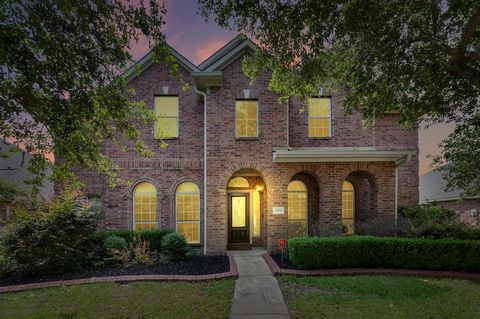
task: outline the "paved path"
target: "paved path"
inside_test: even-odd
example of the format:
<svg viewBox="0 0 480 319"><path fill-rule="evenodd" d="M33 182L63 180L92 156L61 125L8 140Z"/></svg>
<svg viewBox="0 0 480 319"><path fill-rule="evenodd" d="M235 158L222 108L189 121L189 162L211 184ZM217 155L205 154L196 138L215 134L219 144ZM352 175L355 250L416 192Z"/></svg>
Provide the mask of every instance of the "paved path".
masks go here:
<svg viewBox="0 0 480 319"><path fill-rule="evenodd" d="M247 318L252 319L256 318L263 319L271 318L272 319L284 319L289 318L288 309L285 303L277 281L261 255L266 250L260 249L255 249L248 251L231 251L228 253L234 256L237 266L239 277L236 282L234 296L232 300L231 313L230 318L233 319Z"/></svg>

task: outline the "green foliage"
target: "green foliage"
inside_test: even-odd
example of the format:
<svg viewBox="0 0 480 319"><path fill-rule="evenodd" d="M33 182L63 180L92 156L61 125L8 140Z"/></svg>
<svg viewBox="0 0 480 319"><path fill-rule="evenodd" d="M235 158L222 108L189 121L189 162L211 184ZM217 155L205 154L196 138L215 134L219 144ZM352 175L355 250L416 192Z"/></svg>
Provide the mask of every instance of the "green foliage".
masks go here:
<svg viewBox="0 0 480 319"><path fill-rule="evenodd" d="M1 236L1 245L4 250L4 254L16 264L18 271L27 274L54 274L77 271L88 265L95 260L95 246L91 238L95 231L95 217L93 213L80 205L76 196L71 194L67 194L56 199L50 204L43 206L32 212L15 212L15 216L7 222Z"/></svg>
<svg viewBox="0 0 480 319"><path fill-rule="evenodd" d="M357 236L349 236L347 237L312 237L291 239L288 244L290 257L293 263L301 269L346 268L387 268L444 270L480 272L480 241L444 239L439 240L379 237Z"/></svg>
<svg viewBox="0 0 480 319"><path fill-rule="evenodd" d="M162 243L163 239L166 235L171 233L171 230L163 229L154 229L150 230L142 230L138 231L132 230L114 230L102 232L97 232L93 237L94 241L97 243L96 247L104 247L103 243L104 243L106 239L113 236L124 238L128 246L129 245L134 242L135 238L138 237L145 240L149 243L149 248L154 251L161 253L163 249ZM106 252L102 253L105 255Z"/></svg>
<svg viewBox="0 0 480 319"><path fill-rule="evenodd" d="M135 93L120 75L134 62L129 50L131 43L145 38L153 49L154 62L163 61L169 66L173 75L179 78L179 70L166 45L162 29L166 12L165 6L154 1L148 3L117 0L100 1L44 0L6 0L0 2L0 65L0 103L2 111L0 118L0 136L13 141L15 145L23 147L34 156L28 167L35 177L32 182L36 185L41 184L47 168L53 168L53 179L70 180L74 178L71 169L78 166L96 169L107 178L110 185L115 186L120 182L117 175L118 167L102 153L103 140L110 139L143 156L153 156L152 152L142 140L137 125L151 125L155 115L142 102L135 98ZM53 153L61 161L51 162L46 158Z"/></svg>
<svg viewBox="0 0 480 319"><path fill-rule="evenodd" d="M115 249L112 251L116 259L120 261L124 266L129 267L138 264L153 265L156 253L153 251L151 251L149 242L145 239L139 236L135 236L133 242L128 245L129 246L119 250Z"/></svg>
<svg viewBox="0 0 480 319"><path fill-rule="evenodd" d="M319 94L322 87L326 93L345 93L341 103L347 111L360 109L366 124L370 125L386 113L395 112L399 114L400 122L410 126L417 126L423 121L432 122L455 121L458 125L456 131L444 143L444 157L438 158L439 164L452 163L452 168L447 176L451 186L463 188L467 194L480 194L479 166L477 162L480 148L478 136L480 128L480 116L478 104L480 93L480 9L478 1L408 1L404 0L382 1L321 1L311 0L299 1L199 0L201 14L206 17L212 16L219 25L252 35L259 43L260 50L251 58L247 58L243 69L253 82L261 71L272 70L272 78L268 86L286 99L295 95L302 99Z"/></svg>
<svg viewBox="0 0 480 319"><path fill-rule="evenodd" d="M15 185L6 182L0 179L0 203L10 203L14 200L15 196L22 195L22 192L19 191Z"/></svg>
<svg viewBox="0 0 480 319"><path fill-rule="evenodd" d="M175 261L179 261L187 259L189 255L190 251L186 238L183 234L177 232L175 233L171 233L165 236L162 242L162 245L164 253L170 260Z"/></svg>
<svg viewBox="0 0 480 319"><path fill-rule="evenodd" d="M461 221L458 216L454 211L436 205L428 204L423 205L409 206L403 206L399 207L399 234L403 236L421 238L444 238L467 239L480 239L480 230L474 228L470 225Z"/></svg>
<svg viewBox="0 0 480 319"><path fill-rule="evenodd" d="M5 253L1 250L3 250L0 246L0 278L8 276L10 273L14 272L17 268L16 264L15 263L12 259L5 255Z"/></svg>
<svg viewBox="0 0 480 319"><path fill-rule="evenodd" d="M108 237L107 237L104 242L104 245L107 250L107 251L116 250L121 250L127 248L127 243L125 239L121 237L113 235Z"/></svg>

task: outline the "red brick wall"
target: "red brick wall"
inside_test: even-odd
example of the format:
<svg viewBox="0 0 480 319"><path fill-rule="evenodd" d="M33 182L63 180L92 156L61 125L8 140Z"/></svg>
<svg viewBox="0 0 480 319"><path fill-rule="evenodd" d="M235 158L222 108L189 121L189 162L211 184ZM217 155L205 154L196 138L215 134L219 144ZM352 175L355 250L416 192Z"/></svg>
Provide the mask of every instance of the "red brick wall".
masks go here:
<svg viewBox="0 0 480 319"><path fill-rule="evenodd" d="M236 171L243 168L253 168L259 172L265 185L262 195L262 237L259 241L274 249L279 238L285 238L287 233L287 185L295 174L309 175L318 186L318 191L312 188L311 208L313 216L309 217L316 228L309 230L313 233L327 234L331 226L341 221L341 188L344 179L354 172L367 172L375 181L377 189L370 195L372 203L369 210L379 216L394 217L395 183L395 168L393 162L357 163L272 163L272 148L287 146L287 104L279 104L277 95L268 90L269 74L263 74L251 87L248 79L242 74L241 58L224 69L222 87L212 88L207 95L208 107L208 175L207 241L208 253L224 252L227 244L227 182ZM111 143L107 143L104 150L121 168L121 177L131 182L132 186L124 186L113 189L106 188L103 180L86 171L79 172L89 186L88 191L101 195L106 215L101 227L108 229L132 227L132 192L134 184L144 180L150 181L157 187L159 227L175 228L175 186L185 179L193 180L200 188L203 200L203 102L198 99L192 87L186 92L182 91L180 82L171 78L167 70L155 64L129 83L136 90L138 97L153 109L153 95L162 93L162 86L170 86L170 94L178 94L180 107L180 138L168 141L170 146L165 150L161 149L157 140L153 139L153 126L139 126L145 141L156 153L153 158L145 159L139 157L130 149L124 153ZM398 126L393 121L397 118L392 115L377 121L375 128L362 128L359 114L345 115L340 107L341 97L334 97L332 139L307 139L307 114L298 112L298 100L291 99L289 113L290 146L374 146L381 149L404 150L416 150L418 146L417 133ZM251 88L251 97L259 99L259 135L257 139L235 140L235 100L243 98L243 90L247 88ZM405 166L399 168L399 204L410 202L415 203L418 199L418 159L415 155ZM272 208L279 206L285 207L285 215L272 215ZM184 77L186 82L193 83L185 70Z"/></svg>

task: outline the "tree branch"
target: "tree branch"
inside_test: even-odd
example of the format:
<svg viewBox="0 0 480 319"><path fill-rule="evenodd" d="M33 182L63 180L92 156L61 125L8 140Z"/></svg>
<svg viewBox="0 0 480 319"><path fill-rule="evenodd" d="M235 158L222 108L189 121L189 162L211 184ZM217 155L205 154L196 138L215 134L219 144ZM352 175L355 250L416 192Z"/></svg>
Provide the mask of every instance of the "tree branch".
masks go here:
<svg viewBox="0 0 480 319"><path fill-rule="evenodd" d="M466 50L471 38L472 38L477 28L480 24L480 8L478 8L476 12L471 16L466 25L463 31L456 49L452 59L457 60L461 60L465 55Z"/></svg>

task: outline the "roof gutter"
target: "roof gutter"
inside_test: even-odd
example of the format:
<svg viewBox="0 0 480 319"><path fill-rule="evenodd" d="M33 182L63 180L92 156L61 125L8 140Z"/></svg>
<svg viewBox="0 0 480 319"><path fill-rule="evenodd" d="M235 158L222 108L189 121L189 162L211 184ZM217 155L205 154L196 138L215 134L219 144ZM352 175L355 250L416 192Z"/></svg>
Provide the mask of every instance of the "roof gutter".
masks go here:
<svg viewBox="0 0 480 319"><path fill-rule="evenodd" d="M207 97L206 92L199 90L195 83L195 92L203 97L204 109L204 167L203 191L204 196L203 197L204 209L204 215L203 213L204 220L203 227L204 225L203 239L204 243L203 247L204 255L208 254L207 253Z"/></svg>

